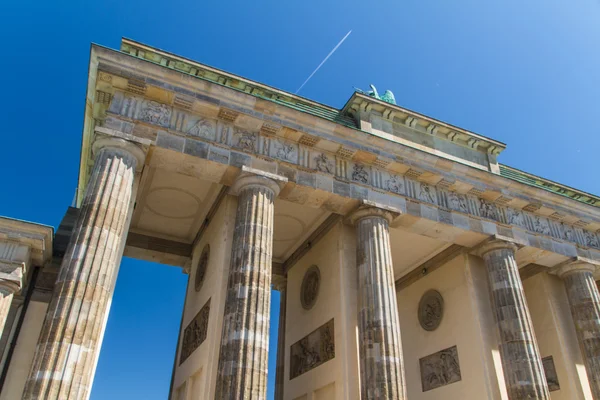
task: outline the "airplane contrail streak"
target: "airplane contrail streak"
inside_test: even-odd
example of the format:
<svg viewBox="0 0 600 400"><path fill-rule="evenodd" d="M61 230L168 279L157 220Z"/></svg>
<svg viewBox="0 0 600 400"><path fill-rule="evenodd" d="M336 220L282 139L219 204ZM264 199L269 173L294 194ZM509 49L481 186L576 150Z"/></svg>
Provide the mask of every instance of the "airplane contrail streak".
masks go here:
<svg viewBox="0 0 600 400"><path fill-rule="evenodd" d="M352 30L350 30L341 40L331 51L317 67L304 82L296 91L295 94L298 94L299 92L308 82L323 65L332 55L340 46L352 32Z"/></svg>

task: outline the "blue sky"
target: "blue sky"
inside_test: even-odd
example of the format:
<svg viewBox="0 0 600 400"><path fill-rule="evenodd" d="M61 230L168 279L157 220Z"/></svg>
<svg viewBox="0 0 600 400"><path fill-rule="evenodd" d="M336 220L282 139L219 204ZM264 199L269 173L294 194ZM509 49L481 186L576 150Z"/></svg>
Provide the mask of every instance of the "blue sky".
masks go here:
<svg viewBox="0 0 600 400"><path fill-rule="evenodd" d="M597 123L600 101L600 0L577 0L483 1L479 0L429 1L256 1L252 2L162 1L6 1L0 7L3 60L0 67L2 73L0 169L3 173L0 214L56 226L70 203L76 187L90 41L118 49L122 35L288 91L294 92L325 56L351 28L354 32L299 94L341 108L355 87L366 88L373 82L380 91L391 89L400 105L507 143L509 148L499 157L501 162L592 193L600 193L597 164L600 135ZM187 277L175 268L123 259L91 399L166 399Z"/></svg>

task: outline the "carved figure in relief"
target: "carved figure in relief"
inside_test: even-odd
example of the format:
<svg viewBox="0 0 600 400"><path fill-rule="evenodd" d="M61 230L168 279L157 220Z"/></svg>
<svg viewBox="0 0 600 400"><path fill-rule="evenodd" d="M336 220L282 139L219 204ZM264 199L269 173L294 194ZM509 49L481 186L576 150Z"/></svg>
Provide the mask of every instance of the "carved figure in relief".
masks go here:
<svg viewBox="0 0 600 400"><path fill-rule="evenodd" d="M359 164L354 164L353 168L352 179L361 183L365 184L369 183L368 182L369 175L368 172L363 165Z"/></svg>
<svg viewBox="0 0 600 400"><path fill-rule="evenodd" d="M455 345L454 347L443 350L421 359L420 362L422 383L423 391L427 391L462 380L458 357L457 349Z"/></svg>
<svg viewBox="0 0 600 400"><path fill-rule="evenodd" d="M432 188L429 185L421 183L420 186L419 198L420 200L435 204L435 200L434 196L432 192Z"/></svg>
<svg viewBox="0 0 600 400"><path fill-rule="evenodd" d="M403 193L404 191L404 187L400 177L396 175L390 175L390 179L386 180L385 183L385 188L390 191L396 193Z"/></svg>
<svg viewBox="0 0 600 400"><path fill-rule="evenodd" d="M454 192L449 192L448 199L449 197L449 205L451 209L462 212L467 213L468 213L468 209L465 197Z"/></svg>
<svg viewBox="0 0 600 400"><path fill-rule="evenodd" d="M561 227L563 238L564 239L568 241L575 241L575 235L573 229L570 225L566 224L563 222L560 223Z"/></svg>
<svg viewBox="0 0 600 400"><path fill-rule="evenodd" d="M333 319L328 322L295 343L290 348L290 380L334 358L335 356L334 327L334 321Z"/></svg>
<svg viewBox="0 0 600 400"><path fill-rule="evenodd" d="M287 161L292 161L294 160L295 148L293 145L281 142L277 140L274 144L276 151L276 157Z"/></svg>
<svg viewBox="0 0 600 400"><path fill-rule="evenodd" d="M535 216L533 221L534 229L537 232L546 235L550 235L550 229L548 224L546 220L542 220L540 216Z"/></svg>
<svg viewBox="0 0 600 400"><path fill-rule="evenodd" d="M209 121L205 119L201 118L193 124L190 128L187 133L189 134L206 138L212 138L214 130L214 125Z"/></svg>
<svg viewBox="0 0 600 400"><path fill-rule="evenodd" d="M238 147L245 150L251 151L255 151L256 147L256 135L255 133L243 130L238 130L235 135L238 136L237 148Z"/></svg>
<svg viewBox="0 0 600 400"><path fill-rule="evenodd" d="M333 173L333 164L328 158L326 154L322 153L319 153L314 159L316 165L316 169L321 172L329 173Z"/></svg>
<svg viewBox="0 0 600 400"><path fill-rule="evenodd" d="M586 246L592 247L596 247L596 248L600 247L598 241L598 239L595 234L589 231L585 230L584 229L584 234Z"/></svg>
<svg viewBox="0 0 600 400"><path fill-rule="evenodd" d="M507 208L507 219L508 224L520 226L524 226L523 213L519 210L514 209L510 208Z"/></svg>
<svg viewBox="0 0 600 400"><path fill-rule="evenodd" d="M171 112L170 108L164 104L159 103L155 101L146 101L141 111L139 119L144 121L163 126L168 126L170 120Z"/></svg>
<svg viewBox="0 0 600 400"><path fill-rule="evenodd" d="M495 220L497 219L496 210L492 204L483 199L479 199L480 203L479 209L481 217Z"/></svg>

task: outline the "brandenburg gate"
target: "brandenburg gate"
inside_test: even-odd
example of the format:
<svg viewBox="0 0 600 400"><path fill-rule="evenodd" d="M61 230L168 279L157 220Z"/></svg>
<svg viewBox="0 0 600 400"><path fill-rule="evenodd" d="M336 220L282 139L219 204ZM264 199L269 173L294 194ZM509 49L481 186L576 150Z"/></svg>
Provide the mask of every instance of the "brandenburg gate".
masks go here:
<svg viewBox="0 0 600 400"><path fill-rule="evenodd" d="M123 255L181 269L189 277L173 370L170 400L266 399L267 374L276 374L276 400L346 399L443 400L519 399L600 400L600 298L596 281L600 276L600 198L499 163L505 144L398 106L391 92L355 91L341 109L330 107L124 38L119 51L91 45L76 207L69 207L59 228L0 217L0 399L89 399L120 262ZM281 292L276 370L268 370L271 289Z"/></svg>

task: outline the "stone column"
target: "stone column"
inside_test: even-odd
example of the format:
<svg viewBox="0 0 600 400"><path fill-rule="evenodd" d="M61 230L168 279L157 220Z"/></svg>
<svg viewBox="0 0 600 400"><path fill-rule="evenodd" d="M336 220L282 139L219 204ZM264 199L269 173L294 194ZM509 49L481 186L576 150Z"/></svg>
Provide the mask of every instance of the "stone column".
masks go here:
<svg viewBox="0 0 600 400"><path fill-rule="evenodd" d="M287 281L285 278L281 278L274 286L275 290L278 290L280 294L280 310L279 314L278 337L276 372L275 391L274 400L284 400L284 383L285 379L284 375L285 367L285 336L286 314L287 292Z"/></svg>
<svg viewBox="0 0 600 400"><path fill-rule="evenodd" d="M600 400L600 295L593 276L595 266L582 262L574 262L558 268L557 273L564 282L567 293L580 347L583 355L588 377L594 400Z"/></svg>
<svg viewBox="0 0 600 400"><path fill-rule="evenodd" d="M234 400L251 399L262 400L266 399L268 360L272 249L274 206L274 200L280 191L276 181L264 176L244 174L232 185L232 193L239 195L233 239L231 262L227 288L215 400L229 399Z"/></svg>
<svg viewBox="0 0 600 400"><path fill-rule="evenodd" d="M406 392L402 351L393 267L389 237L389 224L393 214L375 207L367 207L358 210L350 217L357 229L358 307L360 375L361 379L361 399L387 399L402 400L406 399Z"/></svg>
<svg viewBox="0 0 600 400"><path fill-rule="evenodd" d="M511 243L500 240L493 240L479 249L479 254L483 257L487 270L491 296L492 309L500 341L499 346L509 400L532 399L550 399L549 392L526 300L515 257L516 246Z"/></svg>
<svg viewBox="0 0 600 400"><path fill-rule="evenodd" d="M76 400L89 398L98 355L124 245L133 204L133 195L136 167L141 168L145 156L143 151L134 144L121 139L98 139L94 144L95 162L75 227L61 266L50 305L41 331L32 366L22 399L63 399Z"/></svg>

